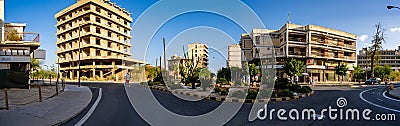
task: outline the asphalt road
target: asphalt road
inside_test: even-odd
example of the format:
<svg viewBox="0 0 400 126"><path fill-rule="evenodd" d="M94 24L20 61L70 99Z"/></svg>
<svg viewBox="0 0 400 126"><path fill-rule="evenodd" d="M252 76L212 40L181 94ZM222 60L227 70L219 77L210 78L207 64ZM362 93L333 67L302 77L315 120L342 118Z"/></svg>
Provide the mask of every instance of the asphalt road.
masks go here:
<svg viewBox="0 0 400 126"><path fill-rule="evenodd" d="M333 120L329 118L329 114L325 113L322 120L279 120L276 113L271 121L268 116L267 119L263 120L258 119L254 121L248 121L250 111L254 104L245 103L234 117L227 122L226 125L398 125L400 122L400 100L393 99L389 97L384 96L385 87L374 86L372 87L357 88L341 87L323 87L316 90L314 95L304 98L289 101L279 102L270 102L268 105L268 113L273 109L277 111L280 109L284 109L289 112L292 109L296 109L299 111L306 109L315 109L317 116L321 117L321 110L330 108L329 107L340 109L337 104L337 99L341 97L345 98L347 100L347 104L342 108L345 112L348 109L357 109L361 111L365 109L369 109L373 111L370 113L371 120L364 120L361 115L360 120L353 120L339 119ZM92 87L93 94L97 94L97 88L102 88L103 92L103 97L95 110L89 118L84 124L89 126L96 125L116 125L120 126L129 125L149 125L135 110L132 106L122 84L82 84ZM150 90L163 107L174 113L187 116L193 116L205 114L212 111L220 106L222 102L204 100L192 102L182 100L172 94L156 90ZM375 114L395 114L395 121L379 121L375 120ZM65 124L66 125L73 125L81 119L85 115L95 99L98 97L94 95L92 102L86 110L76 117ZM131 86L132 91L141 90L145 87L137 86ZM192 125L205 125L201 123L195 123ZM145 99L140 99L134 101L147 100ZM236 103L227 103L230 104L238 104Z"/></svg>

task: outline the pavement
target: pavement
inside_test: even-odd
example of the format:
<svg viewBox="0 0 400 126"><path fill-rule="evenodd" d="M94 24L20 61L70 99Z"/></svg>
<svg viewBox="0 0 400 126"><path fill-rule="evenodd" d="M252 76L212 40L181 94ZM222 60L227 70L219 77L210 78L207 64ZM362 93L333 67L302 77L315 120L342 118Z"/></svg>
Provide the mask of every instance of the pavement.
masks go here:
<svg viewBox="0 0 400 126"><path fill-rule="evenodd" d="M394 97L395 98L400 99L400 87L398 87L388 92L390 96Z"/></svg>
<svg viewBox="0 0 400 126"><path fill-rule="evenodd" d="M9 104L9 108L12 109L16 107L23 106L31 103L38 102L39 102L39 92L38 87L33 87L29 89L18 89L14 88L12 89L8 89L8 96ZM45 100L52 97L56 94L55 86L42 86L41 88L43 101L44 100ZM4 89L0 90L0 110L1 110L6 108L5 100L5 96Z"/></svg>
<svg viewBox="0 0 400 126"><path fill-rule="evenodd" d="M59 95L52 98L47 99L42 102L37 102L26 105L13 108L9 110L0 110L0 126L17 126L28 125L32 126L55 125L59 125L66 122L71 119L77 115L88 106L91 100L92 96L92 92L88 87L84 86L79 87L72 85L66 85L65 91L60 93Z"/></svg>

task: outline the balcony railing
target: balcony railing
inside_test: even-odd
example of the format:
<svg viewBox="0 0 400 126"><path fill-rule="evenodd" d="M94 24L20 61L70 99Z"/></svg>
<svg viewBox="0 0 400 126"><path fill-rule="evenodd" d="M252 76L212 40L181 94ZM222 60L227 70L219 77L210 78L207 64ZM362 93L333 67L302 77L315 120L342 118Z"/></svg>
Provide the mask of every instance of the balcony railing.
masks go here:
<svg viewBox="0 0 400 126"><path fill-rule="evenodd" d="M289 55L302 56L306 56L306 52L299 52L293 51L289 51Z"/></svg>
<svg viewBox="0 0 400 126"><path fill-rule="evenodd" d="M40 35L38 33L22 32L24 33L9 32L5 32L4 34L5 39L3 40L8 41L16 41L33 42L40 42L39 37L40 39Z"/></svg>

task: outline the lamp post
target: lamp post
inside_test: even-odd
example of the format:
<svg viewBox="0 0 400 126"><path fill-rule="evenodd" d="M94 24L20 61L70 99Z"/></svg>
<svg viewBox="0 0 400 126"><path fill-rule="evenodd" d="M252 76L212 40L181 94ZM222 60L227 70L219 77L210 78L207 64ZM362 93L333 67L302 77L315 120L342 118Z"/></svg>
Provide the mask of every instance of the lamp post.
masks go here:
<svg viewBox="0 0 400 126"><path fill-rule="evenodd" d="M389 10L395 8L400 9L400 7L394 6L387 6L387 10L388 8Z"/></svg>
<svg viewBox="0 0 400 126"><path fill-rule="evenodd" d="M80 81L80 77L82 73L81 72L80 64L81 58L81 46L80 48L81 42L81 33L80 35L81 31L81 24L82 26L81 22L78 26L78 49L79 53L78 58L78 74L79 72L78 79L78 87L82 86L81 85Z"/></svg>

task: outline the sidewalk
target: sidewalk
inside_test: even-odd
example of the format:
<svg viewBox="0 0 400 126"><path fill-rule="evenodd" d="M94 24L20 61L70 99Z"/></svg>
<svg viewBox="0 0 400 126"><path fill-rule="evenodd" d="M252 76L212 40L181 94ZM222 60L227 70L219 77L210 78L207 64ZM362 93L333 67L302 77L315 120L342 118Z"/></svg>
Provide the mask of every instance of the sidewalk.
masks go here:
<svg viewBox="0 0 400 126"><path fill-rule="evenodd" d="M84 86L79 87L72 85L66 85L65 91L60 93L59 95L49 99L45 100L42 102L37 102L30 104L14 108L10 108L10 110L0 110L0 126L19 126L28 125L32 126L53 125L57 125L63 123L67 121L78 114L89 105L92 97L92 94L89 88Z"/></svg>
<svg viewBox="0 0 400 126"><path fill-rule="evenodd" d="M396 98L399 99L400 99L400 87L394 89L390 91L389 90L389 95L391 95L391 96Z"/></svg>

